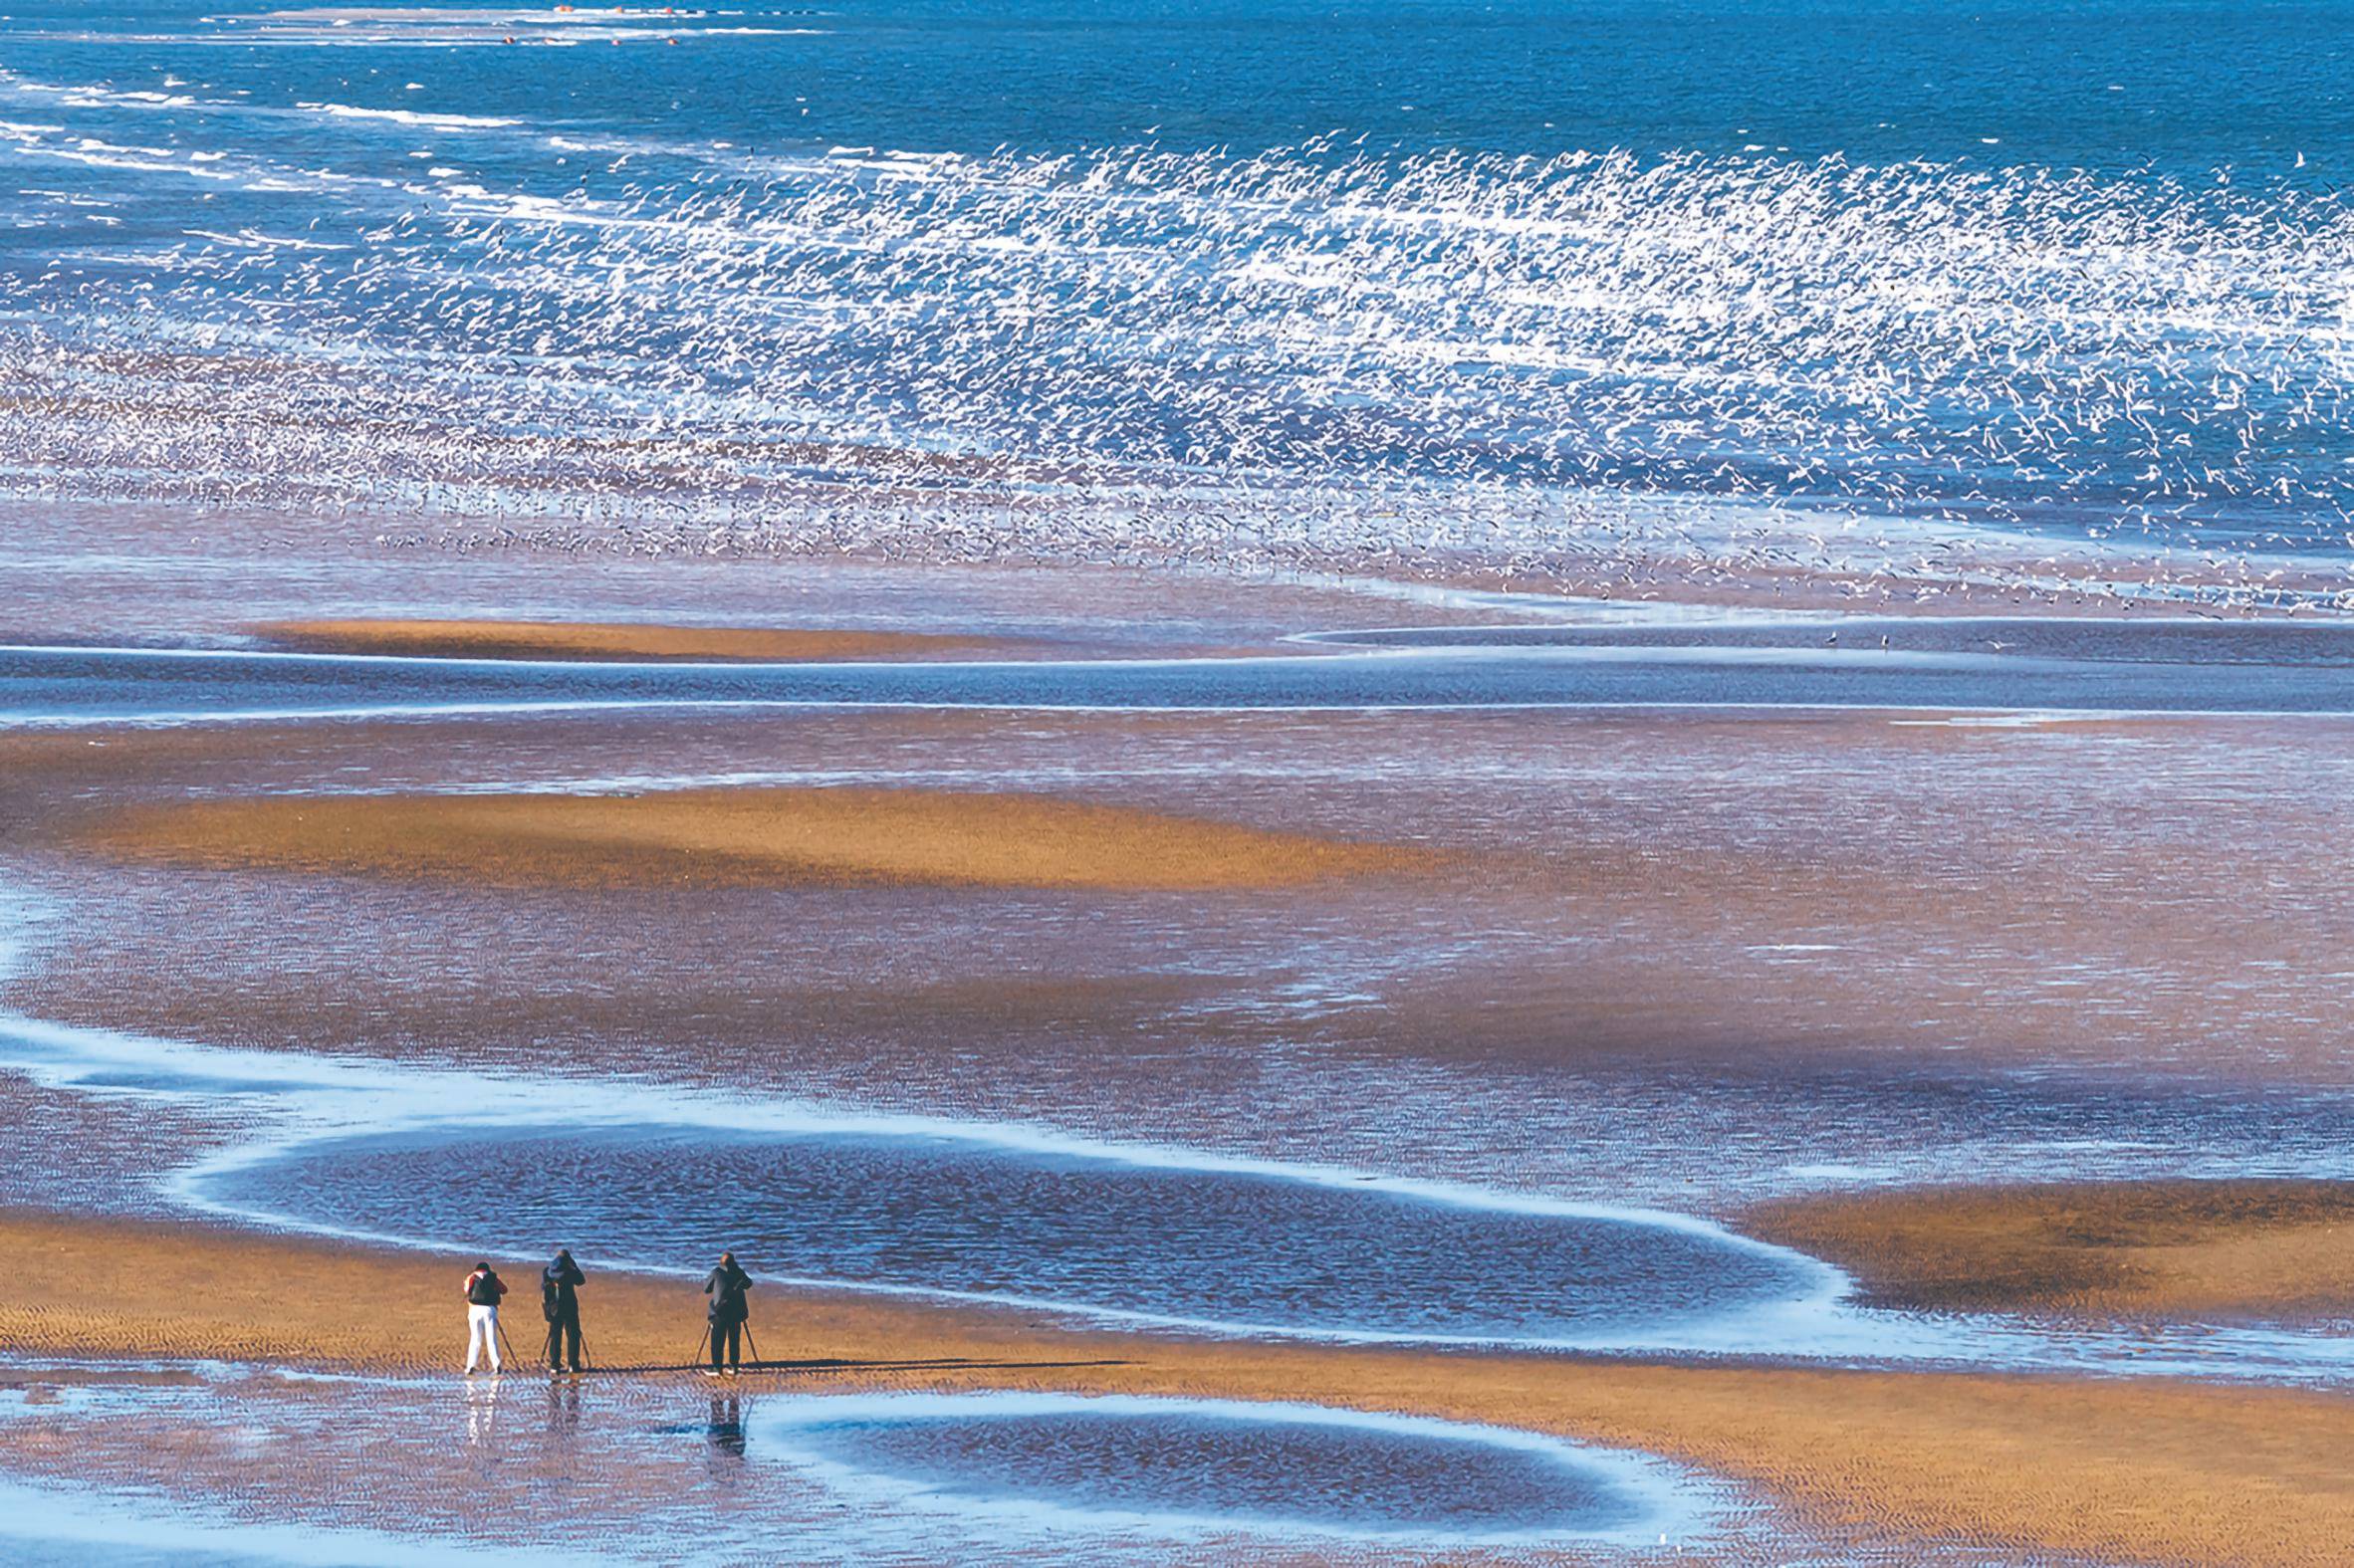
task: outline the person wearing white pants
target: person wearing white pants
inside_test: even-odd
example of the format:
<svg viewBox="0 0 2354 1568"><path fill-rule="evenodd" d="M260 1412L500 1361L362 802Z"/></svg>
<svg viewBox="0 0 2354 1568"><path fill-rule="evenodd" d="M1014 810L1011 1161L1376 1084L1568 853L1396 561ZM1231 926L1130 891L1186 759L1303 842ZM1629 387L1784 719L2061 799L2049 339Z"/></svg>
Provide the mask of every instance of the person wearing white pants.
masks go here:
<svg viewBox="0 0 2354 1568"><path fill-rule="evenodd" d="M479 1261L465 1280L464 1292L468 1305L468 1346L463 1375L472 1376L476 1371L478 1360L486 1358L493 1376L501 1374L499 1338L498 1303L508 1290L487 1261Z"/></svg>

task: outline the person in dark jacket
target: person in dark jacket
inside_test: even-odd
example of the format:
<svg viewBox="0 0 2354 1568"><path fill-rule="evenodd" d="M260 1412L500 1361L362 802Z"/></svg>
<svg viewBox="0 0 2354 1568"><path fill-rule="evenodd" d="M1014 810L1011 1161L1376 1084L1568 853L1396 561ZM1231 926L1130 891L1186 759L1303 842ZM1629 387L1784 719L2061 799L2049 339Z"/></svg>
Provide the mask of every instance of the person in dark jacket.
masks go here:
<svg viewBox="0 0 2354 1568"><path fill-rule="evenodd" d="M711 1299L708 1310L711 1373L717 1376L722 1366L722 1348L725 1343L727 1369L732 1373L739 1367L742 1335L749 1312L747 1293L753 1282L730 1251L725 1251L707 1277L704 1288Z"/></svg>
<svg viewBox="0 0 2354 1568"><path fill-rule="evenodd" d="M576 1375L582 1370L582 1338L577 1287L585 1283L585 1276L567 1249L560 1248L551 1262L544 1268L542 1282L543 1310L548 1326L545 1359L550 1372L564 1370L565 1362Z"/></svg>

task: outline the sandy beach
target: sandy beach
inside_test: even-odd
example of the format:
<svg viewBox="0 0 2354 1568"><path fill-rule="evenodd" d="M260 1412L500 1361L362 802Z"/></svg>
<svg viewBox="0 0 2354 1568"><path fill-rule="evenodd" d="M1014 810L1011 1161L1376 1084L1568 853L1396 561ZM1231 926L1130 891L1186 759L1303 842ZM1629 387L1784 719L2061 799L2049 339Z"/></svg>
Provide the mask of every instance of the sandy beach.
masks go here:
<svg viewBox="0 0 2354 1568"><path fill-rule="evenodd" d="M2316 1322L2344 1320L2354 1309L2354 1185L2322 1182L2219 1180L2206 1182L2096 1183L2011 1187L1999 1185L1830 1196L1764 1206L1744 1218L1751 1232L1835 1261L1855 1274L1869 1299L1892 1308L2020 1311L2152 1320Z"/></svg>
<svg viewBox="0 0 2354 1568"><path fill-rule="evenodd" d="M2354 1403L2339 1395L2143 1382L1715 1367L1251 1345L1042 1329L1008 1315L770 1290L759 1294L755 1325L772 1368L746 1382L824 1387L1023 1388L1306 1400L1516 1425L1676 1456L1753 1482L1797 1508L1922 1541L2179 1563L2299 1564L2326 1558L2354 1521L2340 1456L2354 1434ZM32 1354L223 1359L405 1372L447 1371L461 1347L460 1277L473 1259L371 1251L189 1227L109 1223L19 1212L0 1220L13 1267L0 1286L0 1344ZM598 1273L584 1294L584 1321L601 1365L651 1376L680 1375L702 1322L695 1284ZM516 1293L503 1316L524 1360L537 1342L534 1262L498 1260ZM105 1308L59 1303L70 1295L108 1301Z"/></svg>
<svg viewBox="0 0 2354 1568"><path fill-rule="evenodd" d="M693 886L905 885L1151 890L1284 887L1326 878L1412 872L1435 858L1415 849L1257 831L1229 824L1037 796L832 788L818 790L683 790L591 797L521 795L287 797L149 809L86 832L80 846L129 858L201 866L242 866L472 880L522 887L655 884Z"/></svg>
<svg viewBox="0 0 2354 1568"><path fill-rule="evenodd" d="M1003 656L1026 647L1013 639L933 633L806 628L710 627L632 623L450 619L352 619L263 622L250 628L253 635L266 643L300 650L420 657L679 661L816 661Z"/></svg>

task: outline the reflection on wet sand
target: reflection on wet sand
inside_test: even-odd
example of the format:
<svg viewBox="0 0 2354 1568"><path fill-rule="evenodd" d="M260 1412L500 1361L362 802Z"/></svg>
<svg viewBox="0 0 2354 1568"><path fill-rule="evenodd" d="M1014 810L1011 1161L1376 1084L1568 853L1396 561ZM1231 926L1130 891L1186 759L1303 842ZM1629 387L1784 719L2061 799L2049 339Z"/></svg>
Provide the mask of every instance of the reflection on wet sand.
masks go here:
<svg viewBox="0 0 2354 1568"><path fill-rule="evenodd" d="M470 1450L485 1450L497 1441L497 1405L503 1385L503 1377L495 1374L478 1380L470 1377L463 1385L465 1412L465 1443Z"/></svg>
<svg viewBox="0 0 2354 1568"><path fill-rule="evenodd" d="M998 1393L815 1396L765 1388L701 1398L677 1381L594 1386L578 1397L588 1417L547 1429L501 1416L526 1391L513 1385L462 1392L396 1379L354 1378L328 1385L217 1363L193 1386L148 1384L38 1407L0 1394L0 1454L34 1450L70 1432L87 1448L93 1475L129 1486L165 1452L177 1456L176 1508L188 1547L283 1561L406 1561L461 1547L468 1522L490 1520L500 1541L541 1540L554 1557L585 1547L632 1519L668 1561L740 1561L746 1552L834 1561L845 1553L975 1564L1039 1549L1125 1563L1187 1560L1197 1551L1286 1556L1337 1536L1496 1560L1486 1547L1551 1548L1583 1562L1582 1544L1665 1538L1757 1547L1770 1534L1715 1513L1724 1494L1676 1466L1553 1439L1441 1421L1199 1399ZM119 1547L162 1528L171 1510L130 1505L109 1526L76 1518L69 1491L0 1526L0 1538L57 1536ZM296 1529L239 1524L235 1494L257 1480L273 1486L285 1516L314 1531L304 1550L279 1558ZM208 1411L237 1419L248 1475L238 1476L239 1449L207 1442ZM453 1445L443 1423L463 1419L467 1436ZM323 1481L348 1470L352 1484L340 1495Z"/></svg>
<svg viewBox="0 0 2354 1568"><path fill-rule="evenodd" d="M1007 1318L813 1297L777 1323L782 1356L823 1347L850 1364L823 1374L749 1373L738 1394L751 1427L766 1391L998 1388L1302 1401L1502 1425L1680 1457L1703 1472L1740 1477L1733 1506L1677 1546L1716 1562L1990 1563L2077 1556L2291 1565L2325 1559L2354 1522L2340 1469L2354 1415L2337 1395L2149 1381L1903 1375L1184 1342L1132 1335L1064 1335ZM578 1440L550 1447L533 1421L501 1425L501 1444L479 1452L455 1444L464 1396L446 1377L340 1380L260 1375L223 1388L219 1368L176 1404L104 1412L86 1403L0 1423L0 1460L31 1469L70 1450L85 1485L141 1485L162 1477L184 1497L270 1496L277 1516L390 1525L429 1537L495 1516L513 1540L581 1541L629 1519L632 1541L687 1554L709 1526L710 1485L732 1485L747 1528L835 1526L874 1552L910 1538L903 1509L829 1508L842 1497L788 1464L760 1465L758 1485L738 1486L739 1465L713 1470L708 1385L690 1374L585 1379ZM447 1349L446 1281L435 1257L398 1260L409 1281L381 1291L387 1340L438 1362ZM671 1285L667 1309L626 1334L616 1357L654 1350L696 1305L691 1286ZM967 1353L967 1366L894 1373L870 1370L919 1350ZM991 1558L933 1520L927 1561ZM314 1245L278 1262L331 1270L345 1254ZM167 1252L205 1234L178 1227L158 1243ZM225 1439L224 1435L283 1432L291 1442ZM1136 1554L1166 1562L1166 1539Z"/></svg>
<svg viewBox="0 0 2354 1568"><path fill-rule="evenodd" d="M747 1441L743 1420L743 1405L739 1396L714 1394L711 1398L707 1437L715 1456L726 1460L742 1460L747 1455Z"/></svg>
<svg viewBox="0 0 2354 1568"><path fill-rule="evenodd" d="M579 1432L582 1415L582 1388L577 1380L566 1378L550 1378L547 1384L547 1410L545 1430L552 1446L568 1443Z"/></svg>

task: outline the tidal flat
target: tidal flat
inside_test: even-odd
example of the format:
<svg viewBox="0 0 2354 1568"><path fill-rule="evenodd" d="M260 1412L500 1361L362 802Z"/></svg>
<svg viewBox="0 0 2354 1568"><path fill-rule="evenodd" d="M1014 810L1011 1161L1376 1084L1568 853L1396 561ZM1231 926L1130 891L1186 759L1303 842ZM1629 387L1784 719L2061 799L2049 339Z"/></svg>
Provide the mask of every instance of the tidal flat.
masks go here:
<svg viewBox="0 0 2354 1568"><path fill-rule="evenodd" d="M2300 1561L2342 1529L2346 1284L2329 1237L2345 1207L2342 907L2330 875L2353 714L2259 699L2335 634L2078 621L2010 629L2037 679L2209 691L2245 709L2006 706L2011 648L1971 650L1985 623L1789 620L1432 590L1410 600L1335 584L1158 582L1183 640L1148 650L1091 578L950 572L911 588L863 568L794 570L793 629L892 635L875 604L955 607L895 622L911 637L1035 638L1052 602L1054 654L916 663L886 701L843 674L745 704L691 682L809 678L807 665L646 665L550 651L286 654L215 602L95 639L16 626L0 664L0 1058L9 1399L0 1462L58 1533L131 1556L184 1527L229 1561L294 1549L395 1561L498 1518L519 1553L694 1556L696 1508L724 1494L761 1551L1133 1557L1976 1561ZM582 1257L592 1369L579 1382L459 1380L456 1279L479 1253L524 1287L557 1243ZM697 1375L700 1267L727 1245L755 1269L757 1361L714 1403ZM538 623L615 613L634 568L530 577ZM1599 663L1722 683L1726 702L1649 704L1590 683ZM1907 641L1958 687L1955 706L1883 701ZM511 578L437 600L440 622L513 609ZM746 627L772 563L734 562L729 614ZM681 1488L657 1505L610 1476L626 1465ZM517 1362L537 1353L529 1296L508 1318ZM1152 682L1153 702L1101 702L1106 682ZM645 599L625 624L671 625L680 606ZM1800 701L1743 685L1801 671Z"/></svg>

